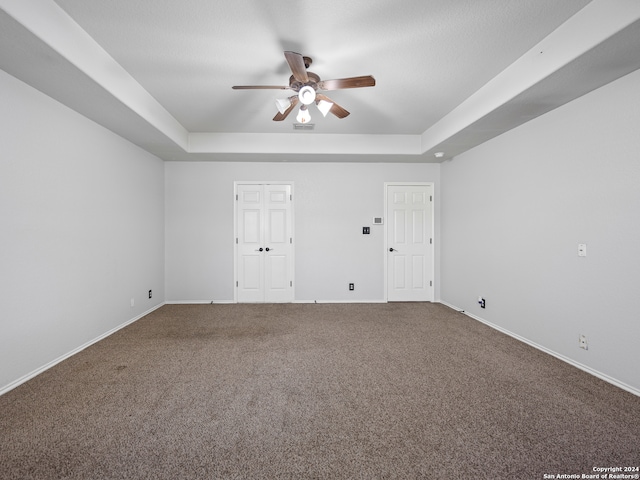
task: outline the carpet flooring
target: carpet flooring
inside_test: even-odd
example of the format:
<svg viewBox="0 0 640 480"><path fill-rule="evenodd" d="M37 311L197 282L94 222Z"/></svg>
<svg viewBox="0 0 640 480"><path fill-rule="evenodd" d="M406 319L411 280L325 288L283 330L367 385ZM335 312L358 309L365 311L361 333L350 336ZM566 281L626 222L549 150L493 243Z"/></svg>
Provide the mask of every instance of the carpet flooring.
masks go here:
<svg viewBox="0 0 640 480"><path fill-rule="evenodd" d="M594 467L640 467L640 397L619 389L440 304L394 303L382 304L166 305L0 397L0 479L17 479L537 479L595 474Z"/></svg>

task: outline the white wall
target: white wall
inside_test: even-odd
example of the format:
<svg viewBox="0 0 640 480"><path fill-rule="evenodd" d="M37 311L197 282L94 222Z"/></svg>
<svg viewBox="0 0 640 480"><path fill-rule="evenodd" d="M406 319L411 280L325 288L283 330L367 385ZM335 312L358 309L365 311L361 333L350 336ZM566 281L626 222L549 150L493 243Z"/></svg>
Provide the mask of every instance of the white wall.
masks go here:
<svg viewBox="0 0 640 480"><path fill-rule="evenodd" d="M160 160L12 77L0 71L0 303L2 307L0 323L0 392L14 386L35 371L158 305L164 298L164 166ZM146 292L153 289L154 298L149 300ZM129 307L132 296L136 307Z"/></svg>
<svg viewBox="0 0 640 480"><path fill-rule="evenodd" d="M640 296L640 163L640 70L482 145L442 165L441 244L441 296L444 301L627 386L640 390L640 314L637 301ZM578 334L587 335L589 350L578 349ZM587 243L588 257L577 256L577 243ZM476 302L479 295L486 297L486 310L480 309Z"/></svg>
<svg viewBox="0 0 640 480"><path fill-rule="evenodd" d="M233 195L234 181L294 181L295 263L295 301L381 301L384 297L384 249L383 226L372 226L372 216L384 216L384 182L399 181L435 182L436 260L436 298L438 298L438 246L439 164L329 163L243 163L167 162L165 171L166 199L166 288L168 302L195 301L234 301L234 246ZM371 226L371 235L362 235L362 226ZM355 283L355 291L348 291L348 283Z"/></svg>

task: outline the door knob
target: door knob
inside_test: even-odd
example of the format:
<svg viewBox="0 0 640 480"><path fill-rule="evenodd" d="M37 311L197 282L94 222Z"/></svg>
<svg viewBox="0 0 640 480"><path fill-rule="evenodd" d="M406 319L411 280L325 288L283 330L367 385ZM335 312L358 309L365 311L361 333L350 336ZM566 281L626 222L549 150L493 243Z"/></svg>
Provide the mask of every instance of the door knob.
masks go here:
<svg viewBox="0 0 640 480"><path fill-rule="evenodd" d="M269 246L268 248L267 246L265 250L268 252L270 250Z"/></svg>
<svg viewBox="0 0 640 480"><path fill-rule="evenodd" d="M262 252L263 250L263 248L261 247L256 251L258 251Z"/></svg>
<svg viewBox="0 0 640 480"><path fill-rule="evenodd" d="M389 252L392 252L397 250L393 250L395 249L391 247L390 249L389 247Z"/></svg>

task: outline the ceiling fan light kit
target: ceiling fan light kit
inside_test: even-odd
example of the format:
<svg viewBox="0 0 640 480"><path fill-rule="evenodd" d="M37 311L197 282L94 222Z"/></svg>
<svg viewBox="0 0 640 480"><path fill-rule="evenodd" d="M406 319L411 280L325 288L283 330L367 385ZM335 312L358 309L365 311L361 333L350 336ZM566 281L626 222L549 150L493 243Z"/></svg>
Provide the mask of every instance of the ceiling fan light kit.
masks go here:
<svg viewBox="0 0 640 480"><path fill-rule="evenodd" d="M324 117L328 114L333 106L333 103L325 100L318 100L317 103L317 107Z"/></svg>
<svg viewBox="0 0 640 480"><path fill-rule="evenodd" d="M306 105L302 105L299 110L299 112L296 118L296 120L300 123L308 123L311 119L310 113L307 106Z"/></svg>
<svg viewBox="0 0 640 480"><path fill-rule="evenodd" d="M316 96L316 92L312 87L307 85L301 88L298 94L299 99L301 103L305 105L309 105L315 101Z"/></svg>
<svg viewBox="0 0 640 480"><path fill-rule="evenodd" d="M282 99L276 99L276 105L278 112L272 120L281 121L285 119L298 103L302 104L296 117L299 123L308 123L311 119L308 106L315 102L321 113L325 116L330 112L339 118L344 118L351 113L323 94L316 93L320 90L332 90L375 86L375 80L373 76L364 76L322 81L317 74L307 71L312 62L311 57L305 57L298 53L289 51L284 51L285 58L291 70L292 74L289 80L289 86L235 86L231 88L240 90L247 89L268 89L293 90L298 95Z"/></svg>
<svg viewBox="0 0 640 480"><path fill-rule="evenodd" d="M282 114L284 114L289 107L290 107L292 102L290 98L279 98L275 101L278 111Z"/></svg>

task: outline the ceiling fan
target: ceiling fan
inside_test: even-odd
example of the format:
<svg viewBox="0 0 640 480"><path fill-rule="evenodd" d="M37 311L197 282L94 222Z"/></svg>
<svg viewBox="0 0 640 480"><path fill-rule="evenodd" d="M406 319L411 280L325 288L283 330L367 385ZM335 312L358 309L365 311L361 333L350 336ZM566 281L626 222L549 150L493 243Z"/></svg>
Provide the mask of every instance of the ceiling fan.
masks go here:
<svg viewBox="0 0 640 480"><path fill-rule="evenodd" d="M372 75L329 80L321 80L318 75L307 70L312 62L312 58L290 51L285 51L284 54L287 62L292 72L288 86L255 85L251 86L233 86L232 89L267 89L292 90L298 94L284 99L276 99L276 105L279 111L272 120L277 121L283 121L300 102L301 104L297 118L298 122L303 123L309 122L311 118L307 107L314 102L325 117L330 112L339 118L344 118L351 113L317 90L324 91L375 86L375 80Z"/></svg>

